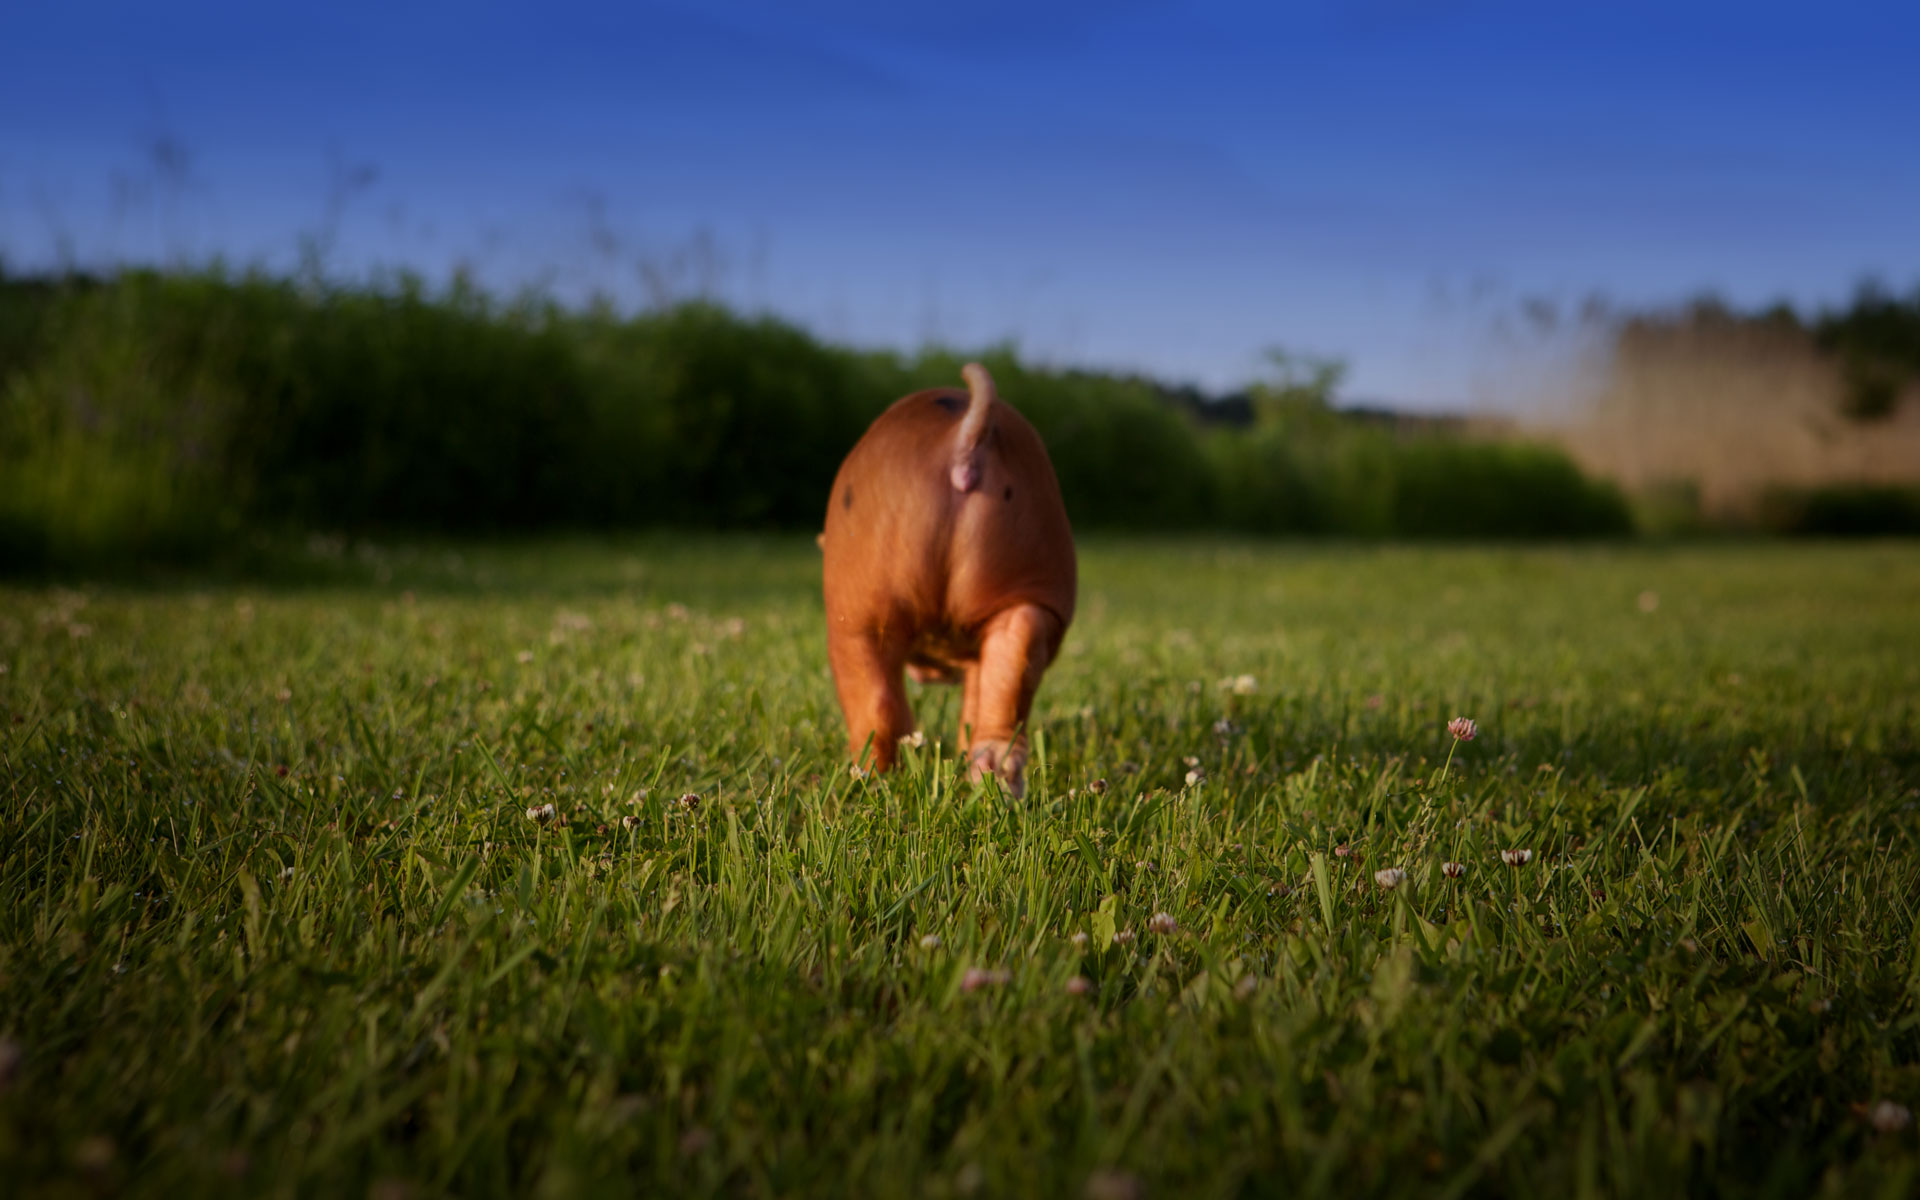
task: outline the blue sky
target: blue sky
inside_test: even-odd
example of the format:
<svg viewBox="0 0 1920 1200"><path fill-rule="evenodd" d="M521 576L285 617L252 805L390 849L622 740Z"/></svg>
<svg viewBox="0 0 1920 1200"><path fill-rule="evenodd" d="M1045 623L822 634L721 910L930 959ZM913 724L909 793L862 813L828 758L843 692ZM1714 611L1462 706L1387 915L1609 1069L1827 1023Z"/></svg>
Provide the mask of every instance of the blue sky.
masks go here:
<svg viewBox="0 0 1920 1200"><path fill-rule="evenodd" d="M11 12L0 25L0 251L13 269L77 262L205 260L292 266L304 238L340 273L406 265L441 279L460 262L498 290L532 285L575 299L601 291L627 306L703 290L744 308L773 310L835 340L901 347L1014 340L1033 358L1134 369L1223 389L1254 376L1269 345L1349 360L1349 396L1438 408L1487 401L1537 354L1538 327L1515 317L1531 296L1568 306L1597 291L1625 304L1669 303L1711 289L1739 303L1838 301L1870 273L1904 288L1920 278L1920 7L1887 5L1561 4L1390 0L1289 5L1090 0L924 4L810 0L637 4L107 4L67 0Z"/></svg>

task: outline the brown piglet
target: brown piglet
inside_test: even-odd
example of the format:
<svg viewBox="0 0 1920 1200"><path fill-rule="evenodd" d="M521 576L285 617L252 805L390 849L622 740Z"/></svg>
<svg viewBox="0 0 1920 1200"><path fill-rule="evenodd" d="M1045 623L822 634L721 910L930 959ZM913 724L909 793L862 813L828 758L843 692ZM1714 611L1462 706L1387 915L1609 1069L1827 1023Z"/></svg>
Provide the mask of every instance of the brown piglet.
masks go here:
<svg viewBox="0 0 1920 1200"><path fill-rule="evenodd" d="M960 746L969 756L971 778L995 774L1016 797L1024 794L1028 718L1040 678L1057 653L1074 611L1077 577L1073 539L1056 477L1039 435L1020 414L997 398L992 378L976 363L961 370L969 390L931 389L905 396L878 417L848 455L835 478L821 539L829 657L855 761L870 750L873 769L888 770L915 722L903 689L902 668L922 682L959 682L962 687Z"/></svg>

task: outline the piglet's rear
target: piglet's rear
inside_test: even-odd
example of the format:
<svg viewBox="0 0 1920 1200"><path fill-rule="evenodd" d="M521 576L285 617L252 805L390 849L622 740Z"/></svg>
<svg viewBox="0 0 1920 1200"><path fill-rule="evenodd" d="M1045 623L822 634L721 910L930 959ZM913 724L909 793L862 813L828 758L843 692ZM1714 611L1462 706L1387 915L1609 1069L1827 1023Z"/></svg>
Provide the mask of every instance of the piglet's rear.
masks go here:
<svg viewBox="0 0 1920 1200"><path fill-rule="evenodd" d="M1015 795L1023 795L1027 724L1035 691L1073 616L1077 562L1056 477L1039 436L1021 415L998 399L986 369L971 363L961 371L970 389L933 389L906 396L881 415L851 451L834 480L822 539L829 654L853 756L868 753L877 770L892 767L899 739L915 728L902 683L903 668L922 681L959 682L963 687L960 745L969 753L973 777L996 773Z"/></svg>

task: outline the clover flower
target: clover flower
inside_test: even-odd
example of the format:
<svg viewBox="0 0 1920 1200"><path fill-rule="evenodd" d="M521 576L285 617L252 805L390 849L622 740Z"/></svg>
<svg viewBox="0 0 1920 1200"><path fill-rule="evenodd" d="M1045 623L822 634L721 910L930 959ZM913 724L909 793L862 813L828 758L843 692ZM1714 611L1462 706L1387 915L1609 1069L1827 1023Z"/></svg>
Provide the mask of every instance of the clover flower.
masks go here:
<svg viewBox="0 0 1920 1200"><path fill-rule="evenodd" d="M990 969L971 967L963 974L961 988L963 992L973 992L987 987L1003 985L1011 981L1011 973L1003 969Z"/></svg>
<svg viewBox="0 0 1920 1200"><path fill-rule="evenodd" d="M1912 1123L1912 1113L1908 1107L1892 1101L1883 1099L1872 1105L1868 1112L1868 1120L1879 1133L1892 1133L1902 1130Z"/></svg>
<svg viewBox="0 0 1920 1200"><path fill-rule="evenodd" d="M1145 1195L1144 1186L1138 1178L1130 1173L1113 1168L1104 1168L1093 1171L1087 1178L1083 1191L1084 1200L1141 1200Z"/></svg>

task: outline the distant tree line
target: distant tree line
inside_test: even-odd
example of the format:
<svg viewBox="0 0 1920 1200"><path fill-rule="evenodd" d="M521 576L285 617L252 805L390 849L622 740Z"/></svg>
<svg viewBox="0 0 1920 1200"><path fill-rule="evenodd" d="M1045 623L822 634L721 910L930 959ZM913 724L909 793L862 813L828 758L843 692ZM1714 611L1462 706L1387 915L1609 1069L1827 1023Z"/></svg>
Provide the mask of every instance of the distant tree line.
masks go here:
<svg viewBox="0 0 1920 1200"><path fill-rule="evenodd" d="M1891 418L1905 400L1920 395L1920 283L1902 297L1875 280L1860 283L1847 305L1804 315L1785 302L1750 311L1737 310L1715 296L1705 296L1677 309L1631 315L1621 325L1621 335L1630 338L1641 333L1738 327L1806 338L1838 364L1844 382L1841 410L1848 418L1870 422Z"/></svg>
<svg viewBox="0 0 1920 1200"><path fill-rule="evenodd" d="M1566 442L1584 464L1634 487L1637 519L1644 529L1755 528L1778 532L1861 535L1920 534L1920 284L1902 297L1875 283L1865 283L1846 304L1804 315L1785 303L1744 311L1711 296L1677 307L1606 316L1612 375L1592 403L1592 425Z"/></svg>
<svg viewBox="0 0 1920 1200"><path fill-rule="evenodd" d="M0 278L0 565L194 555L241 532L308 530L466 534L592 528L810 529L818 526L832 472L871 419L899 395L923 386L958 386L961 354L941 349L906 355L832 347L787 323L696 303L631 316L534 300L506 303L457 282L436 290L407 275L355 287L256 274L130 271L105 278ZM1231 530L1263 534L1482 538L1614 535L1630 530L1627 506L1614 488L1584 477L1560 451L1520 442L1472 440L1448 425L1409 427L1345 416L1330 403L1337 369L1281 358L1273 378L1223 405L1140 377L1030 367L1004 346L978 355L1047 441L1077 529Z"/></svg>
<svg viewBox="0 0 1920 1200"><path fill-rule="evenodd" d="M1850 416L1874 421L1891 416L1904 397L1920 389L1920 283L1903 299L1873 283L1861 286L1848 308L1820 313L1811 323L1811 332L1820 346L1840 359L1847 384L1847 406Z"/></svg>

